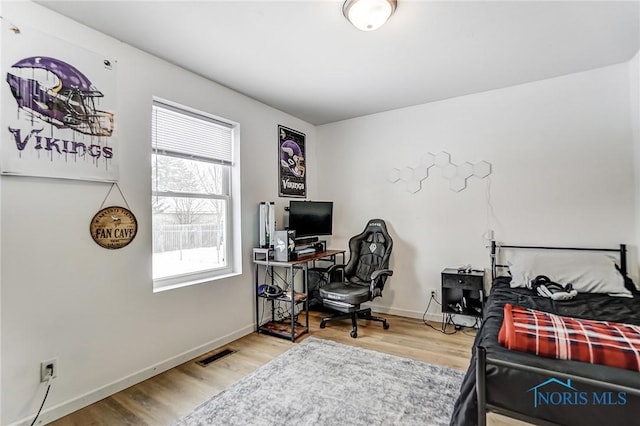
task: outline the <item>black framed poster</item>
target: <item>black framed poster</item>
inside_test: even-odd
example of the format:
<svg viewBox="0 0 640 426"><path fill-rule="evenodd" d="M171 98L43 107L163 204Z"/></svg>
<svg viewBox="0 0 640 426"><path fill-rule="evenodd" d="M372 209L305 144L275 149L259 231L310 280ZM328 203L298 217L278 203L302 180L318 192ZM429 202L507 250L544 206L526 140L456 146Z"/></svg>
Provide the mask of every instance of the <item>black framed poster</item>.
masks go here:
<svg viewBox="0 0 640 426"><path fill-rule="evenodd" d="M305 155L305 134L283 126L278 125L279 171L279 196L284 197L306 197L306 178Z"/></svg>

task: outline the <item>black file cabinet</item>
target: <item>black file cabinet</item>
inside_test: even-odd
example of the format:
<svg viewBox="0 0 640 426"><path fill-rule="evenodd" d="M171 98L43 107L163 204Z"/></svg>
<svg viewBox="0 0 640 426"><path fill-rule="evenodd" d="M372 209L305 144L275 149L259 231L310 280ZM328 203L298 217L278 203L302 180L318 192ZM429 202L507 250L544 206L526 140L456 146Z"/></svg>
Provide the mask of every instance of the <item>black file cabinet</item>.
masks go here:
<svg viewBox="0 0 640 426"><path fill-rule="evenodd" d="M481 319L484 299L484 271L459 272L458 269L448 268L443 270L441 275L442 283L441 296L442 294L442 314L453 314L466 315Z"/></svg>

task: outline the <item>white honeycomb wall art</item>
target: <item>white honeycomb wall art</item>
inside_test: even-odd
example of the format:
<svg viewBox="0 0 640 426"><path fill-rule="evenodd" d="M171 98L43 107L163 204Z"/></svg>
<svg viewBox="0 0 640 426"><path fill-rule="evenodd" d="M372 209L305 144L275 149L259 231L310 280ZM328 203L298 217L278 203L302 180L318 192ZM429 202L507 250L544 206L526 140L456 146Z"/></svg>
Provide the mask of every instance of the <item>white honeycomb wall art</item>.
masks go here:
<svg viewBox="0 0 640 426"><path fill-rule="evenodd" d="M387 178L388 182L395 183L401 181L405 183L406 190L411 193L417 193L422 187L422 182L434 173L433 170L439 167L441 176L449 181L449 187L452 191L459 192L466 188L468 179L474 177L482 179L490 175L492 170L492 165L488 162L483 160L476 163L465 162L461 164L457 165L451 162L451 157L449 153L444 150L436 154L428 153L421 156L417 167L392 168L389 172Z"/></svg>

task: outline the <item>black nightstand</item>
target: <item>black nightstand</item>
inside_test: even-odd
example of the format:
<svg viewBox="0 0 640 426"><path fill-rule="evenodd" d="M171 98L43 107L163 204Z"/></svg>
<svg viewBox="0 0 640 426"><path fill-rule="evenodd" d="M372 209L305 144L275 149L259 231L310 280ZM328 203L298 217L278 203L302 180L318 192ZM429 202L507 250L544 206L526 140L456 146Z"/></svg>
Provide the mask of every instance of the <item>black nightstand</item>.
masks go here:
<svg viewBox="0 0 640 426"><path fill-rule="evenodd" d="M484 271L459 272L458 269L451 268L447 268L442 271L442 314L455 314L471 316L477 318L482 318L482 313L484 298Z"/></svg>

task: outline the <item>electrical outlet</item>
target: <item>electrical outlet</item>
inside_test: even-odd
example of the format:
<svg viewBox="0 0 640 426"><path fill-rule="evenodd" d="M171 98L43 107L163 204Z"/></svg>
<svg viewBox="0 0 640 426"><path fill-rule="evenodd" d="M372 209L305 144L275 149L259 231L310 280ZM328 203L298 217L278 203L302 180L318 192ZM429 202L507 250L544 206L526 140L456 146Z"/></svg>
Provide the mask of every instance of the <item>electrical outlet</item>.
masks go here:
<svg viewBox="0 0 640 426"><path fill-rule="evenodd" d="M437 298L437 291L435 290L431 290L431 298L435 298L433 299Z"/></svg>
<svg viewBox="0 0 640 426"><path fill-rule="evenodd" d="M49 375L52 378L56 378L58 374L58 362L57 358L56 358L45 361L40 362L40 378L41 382L45 382L49 379Z"/></svg>

